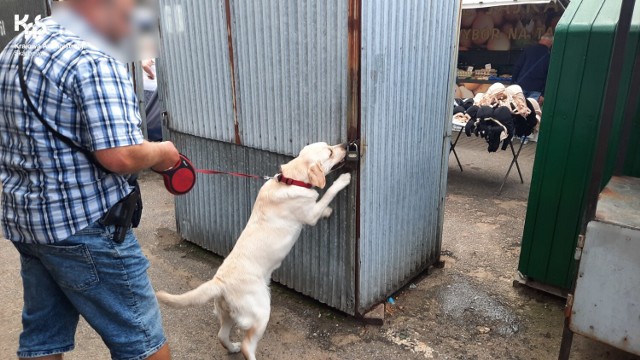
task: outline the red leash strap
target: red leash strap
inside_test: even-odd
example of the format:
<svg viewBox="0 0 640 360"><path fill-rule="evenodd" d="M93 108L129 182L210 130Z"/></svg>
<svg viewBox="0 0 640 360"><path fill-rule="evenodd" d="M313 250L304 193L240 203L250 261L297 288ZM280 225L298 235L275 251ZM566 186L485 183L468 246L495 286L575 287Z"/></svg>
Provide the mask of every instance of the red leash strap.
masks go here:
<svg viewBox="0 0 640 360"><path fill-rule="evenodd" d="M272 178L273 177L264 176L260 176L241 173L231 172L227 172L215 170L203 169L195 169L195 172L198 173L212 175L219 175L217 174L229 175L239 177L258 179L264 180L268 180Z"/></svg>
<svg viewBox="0 0 640 360"><path fill-rule="evenodd" d="M281 173L274 177L268 176L262 176L226 171L198 169L192 164L188 157L180 154L180 159L177 164L170 169L163 171L155 171L162 176L164 180L164 185L171 194L176 195L183 195L192 190L196 183L196 174L217 175L228 175L252 179L267 180L275 179L278 182L283 184L299 186L310 190L314 186L303 181L288 178Z"/></svg>
<svg viewBox="0 0 640 360"><path fill-rule="evenodd" d="M180 154L180 160L176 165L169 169L161 172L155 171L163 176L165 186L169 192L175 195L183 195L189 192L195 186L197 173L211 175L223 174L238 177L266 180L274 179L278 182L288 185L292 185L302 187L309 189L314 186L308 183L286 177L281 173L274 177L253 175L249 174L233 172L229 172L207 169L197 169L186 156Z"/></svg>

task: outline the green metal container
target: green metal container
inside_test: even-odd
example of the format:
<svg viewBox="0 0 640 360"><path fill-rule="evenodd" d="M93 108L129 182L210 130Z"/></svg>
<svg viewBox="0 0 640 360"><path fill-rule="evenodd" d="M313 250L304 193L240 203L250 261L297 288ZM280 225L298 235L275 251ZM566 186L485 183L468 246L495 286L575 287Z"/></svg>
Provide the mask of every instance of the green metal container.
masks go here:
<svg viewBox="0 0 640 360"><path fill-rule="evenodd" d="M576 270L574 255L584 207L584 200L590 178L593 153L595 149L615 32L622 0L573 0L557 26L545 96L545 100L529 198L519 266L519 271L530 280L560 289L569 289ZM609 179L615 163L624 110L630 85L632 62L640 47L640 6L636 5L628 41L622 81L611 139L606 173L603 182L603 187ZM640 176L640 110L635 108L633 133L627 153L625 170L627 175Z"/></svg>

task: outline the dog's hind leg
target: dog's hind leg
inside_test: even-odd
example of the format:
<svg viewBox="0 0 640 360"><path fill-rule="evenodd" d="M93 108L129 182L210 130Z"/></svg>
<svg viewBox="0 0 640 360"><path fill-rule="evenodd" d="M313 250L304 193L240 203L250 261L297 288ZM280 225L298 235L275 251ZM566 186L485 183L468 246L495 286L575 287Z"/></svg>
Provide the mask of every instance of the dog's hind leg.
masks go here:
<svg viewBox="0 0 640 360"><path fill-rule="evenodd" d="M268 314L266 317L259 317L251 328L246 331L245 337L242 343L242 352L246 360L256 360L256 352L258 343L264 334L269 320Z"/></svg>
<svg viewBox="0 0 640 360"><path fill-rule="evenodd" d="M252 299L249 303L252 304L250 312L250 322L243 324L242 328L247 329L242 344L242 352L246 360L255 360L258 343L264 335L270 316L271 307L270 306L270 296L267 288L266 287L258 293L253 294ZM240 325L243 321L239 321Z"/></svg>
<svg viewBox="0 0 640 360"><path fill-rule="evenodd" d="M222 345L231 353L238 353L241 349L241 345L239 342L233 343L230 340L230 335L234 322L226 310L216 306L218 318L220 323L220 329L218 333L218 338Z"/></svg>

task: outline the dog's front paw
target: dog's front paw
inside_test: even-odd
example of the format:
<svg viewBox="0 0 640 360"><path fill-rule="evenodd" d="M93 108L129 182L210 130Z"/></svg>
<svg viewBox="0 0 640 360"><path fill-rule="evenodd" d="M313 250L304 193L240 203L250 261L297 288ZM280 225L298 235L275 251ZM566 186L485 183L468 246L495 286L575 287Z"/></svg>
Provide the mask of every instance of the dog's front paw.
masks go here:
<svg viewBox="0 0 640 360"><path fill-rule="evenodd" d="M333 211L334 210L330 207L328 207L323 210L322 215L323 218L329 218Z"/></svg>
<svg viewBox="0 0 640 360"><path fill-rule="evenodd" d="M343 188L349 185L351 181L351 174L349 173L345 173L341 175L340 175L336 181L334 182L341 188Z"/></svg>

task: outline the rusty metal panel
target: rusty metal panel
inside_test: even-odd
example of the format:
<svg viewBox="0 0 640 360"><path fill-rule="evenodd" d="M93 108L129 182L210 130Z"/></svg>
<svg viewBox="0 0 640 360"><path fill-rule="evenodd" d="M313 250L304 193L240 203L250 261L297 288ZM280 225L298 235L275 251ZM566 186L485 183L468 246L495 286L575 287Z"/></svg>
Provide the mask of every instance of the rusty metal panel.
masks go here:
<svg viewBox="0 0 640 360"><path fill-rule="evenodd" d="M589 223L582 251L570 322L571 329L576 332L634 354L640 355L640 276L640 191L640 179L629 177L612 177L600 196L597 206L596 219Z"/></svg>
<svg viewBox="0 0 640 360"><path fill-rule="evenodd" d="M160 12L161 52L158 75L160 91L167 110L175 121L169 125L174 129L194 135L231 142L235 142L233 99L225 7L225 0L190 1L176 0L160 0Z"/></svg>
<svg viewBox="0 0 640 360"><path fill-rule="evenodd" d="M640 355L640 276L640 229L596 221L589 222L578 274L570 323L571 329L575 332L634 354ZM640 211L640 207L635 207L634 212ZM636 192L636 199L640 197L640 192Z"/></svg>
<svg viewBox="0 0 640 360"><path fill-rule="evenodd" d="M623 176L615 176L610 179L607 185L600 194L596 212L596 220L621 226L629 227L640 230L640 181L638 178Z"/></svg>
<svg viewBox="0 0 640 360"><path fill-rule="evenodd" d="M460 3L456 1L406 1L373 0L362 2L361 112L363 155L361 169L360 237L359 254L360 268L359 311L363 311L401 287L411 278L439 259L441 242L442 217L446 176L442 159L446 157L453 77L452 62L456 42L455 35Z"/></svg>
<svg viewBox="0 0 640 360"><path fill-rule="evenodd" d="M317 1L309 0L245 1L231 0L231 29L233 41L238 117L242 142L246 146L293 156L306 144L321 141L336 143L346 140L347 82L347 1L341 0Z"/></svg>
<svg viewBox="0 0 640 360"><path fill-rule="evenodd" d="M336 0L322 2L289 0L261 2L225 0L207 1L161 0L162 24L161 85L170 118L166 127L170 139L200 167L271 176L306 144L318 141L337 143L346 141L347 78L346 62L347 14L345 1ZM297 244L274 275L274 280L349 314L355 314L355 186L351 186L337 197L332 205L334 212L331 218L303 231ZM176 214L179 232L183 237L222 256L229 253L245 225L262 182L223 176L199 176L197 185L191 193L176 199Z"/></svg>

